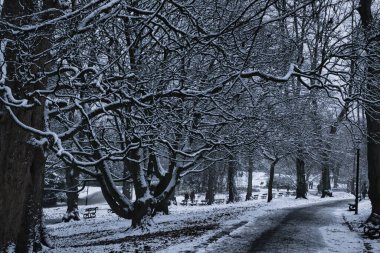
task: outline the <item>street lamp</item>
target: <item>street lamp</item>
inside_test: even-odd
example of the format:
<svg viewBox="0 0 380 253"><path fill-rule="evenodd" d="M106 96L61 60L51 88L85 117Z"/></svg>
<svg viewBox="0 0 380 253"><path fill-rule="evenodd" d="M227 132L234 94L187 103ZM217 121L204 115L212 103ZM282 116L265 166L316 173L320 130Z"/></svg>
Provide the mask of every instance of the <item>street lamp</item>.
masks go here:
<svg viewBox="0 0 380 253"><path fill-rule="evenodd" d="M354 140L356 149L356 163L357 167L356 170L356 189L355 206L355 214L358 214L358 210L359 194L359 167L360 149L360 145L361 141L359 137L358 136L354 136Z"/></svg>

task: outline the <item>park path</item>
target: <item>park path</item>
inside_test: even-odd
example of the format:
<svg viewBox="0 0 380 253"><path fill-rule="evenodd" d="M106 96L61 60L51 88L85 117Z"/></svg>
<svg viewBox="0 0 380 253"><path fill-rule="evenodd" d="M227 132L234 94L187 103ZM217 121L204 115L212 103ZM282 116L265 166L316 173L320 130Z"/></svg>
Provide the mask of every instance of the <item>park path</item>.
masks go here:
<svg viewBox="0 0 380 253"><path fill-rule="evenodd" d="M253 221L246 219L247 223L233 231L227 231L226 235L219 239L216 243L196 252L218 253L222 252L227 253L324 253L340 252L348 253L371 252L364 250L363 239L356 233L351 231L345 223L342 214L349 215L353 215L353 212L348 213L348 203L353 200L337 200L329 199L329 201L321 203L304 206L273 210L268 210L265 214L258 217Z"/></svg>
<svg viewBox="0 0 380 253"><path fill-rule="evenodd" d="M276 219L278 223L262 233L259 237L252 241L250 248L247 252L254 253L260 252L283 253L294 253L298 252L302 253L327 252L342 252L349 253L362 252L361 246L358 242L360 239L354 233L350 232L343 223L342 217L336 214L336 209L347 209L348 200L340 200L305 207L286 209L275 218L270 217L268 221ZM267 222L263 218L258 225L261 226Z"/></svg>

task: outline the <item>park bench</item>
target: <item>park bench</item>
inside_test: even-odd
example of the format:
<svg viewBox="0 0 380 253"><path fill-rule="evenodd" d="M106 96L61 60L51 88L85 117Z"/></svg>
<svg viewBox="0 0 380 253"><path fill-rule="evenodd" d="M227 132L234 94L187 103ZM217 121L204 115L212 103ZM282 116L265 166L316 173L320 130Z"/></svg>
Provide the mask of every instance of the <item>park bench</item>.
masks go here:
<svg viewBox="0 0 380 253"><path fill-rule="evenodd" d="M256 200L257 200L259 195L255 194L254 196L253 194L253 199Z"/></svg>
<svg viewBox="0 0 380 253"><path fill-rule="evenodd" d="M296 196L296 192L291 192L290 195L292 196Z"/></svg>
<svg viewBox="0 0 380 253"><path fill-rule="evenodd" d="M85 219L94 218L96 217L96 212L98 208L99 207L96 207L92 208L86 208L83 214L83 218Z"/></svg>
<svg viewBox="0 0 380 253"><path fill-rule="evenodd" d="M278 197L283 197L283 193L281 191L279 194L278 192Z"/></svg>
<svg viewBox="0 0 380 253"><path fill-rule="evenodd" d="M355 211L356 210L356 206L355 203L348 203L349 209L349 211Z"/></svg>
<svg viewBox="0 0 380 253"><path fill-rule="evenodd" d="M198 202L198 200L193 200L195 201L190 202L190 206L196 206Z"/></svg>
<svg viewBox="0 0 380 253"><path fill-rule="evenodd" d="M371 223L367 223L364 227L364 234L368 236L371 239L379 239L380 237L380 215L374 213L370 215L369 222Z"/></svg>
<svg viewBox="0 0 380 253"><path fill-rule="evenodd" d="M225 200L223 199L215 199L214 203L217 204L224 204Z"/></svg>
<svg viewBox="0 0 380 253"><path fill-rule="evenodd" d="M180 205L185 206L187 205L188 201L189 200L185 200L185 199L181 201L180 204Z"/></svg>
<svg viewBox="0 0 380 253"><path fill-rule="evenodd" d="M261 194L261 199L266 199L267 198L267 194L263 194L262 196Z"/></svg>
<svg viewBox="0 0 380 253"><path fill-rule="evenodd" d="M289 197L290 196L290 192L286 192L285 195L285 197Z"/></svg>
<svg viewBox="0 0 380 253"><path fill-rule="evenodd" d="M200 205L207 205L208 204L208 200L201 200L199 204Z"/></svg>

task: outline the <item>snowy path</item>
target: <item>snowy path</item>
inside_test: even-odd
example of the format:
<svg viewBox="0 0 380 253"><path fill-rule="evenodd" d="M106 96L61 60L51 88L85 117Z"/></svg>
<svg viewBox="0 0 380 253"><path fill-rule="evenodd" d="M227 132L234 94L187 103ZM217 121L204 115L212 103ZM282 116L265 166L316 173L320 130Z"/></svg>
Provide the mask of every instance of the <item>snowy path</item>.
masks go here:
<svg viewBox="0 0 380 253"><path fill-rule="evenodd" d="M256 222L252 223L233 234L229 238L210 248L205 250L205 252L234 252L249 252L292 253L339 252L352 253L363 252L363 247L362 239L355 233L350 231L343 221L341 214L341 210L347 209L348 200L340 200L336 201L300 207L278 210L266 216L259 218Z"/></svg>
<svg viewBox="0 0 380 253"><path fill-rule="evenodd" d="M336 209L342 206L347 207L347 201L336 201L338 202L326 203L300 208L289 209L285 210L279 219L280 221L277 226L264 232L261 236L252 243L252 247L248 252L316 252L324 250L329 245L325 242L324 235L324 231L330 227L335 229L336 233L339 233L338 228L344 228L344 226L341 219L338 219L334 213ZM350 248L348 252L360 252L360 249ZM350 233L346 228L345 232ZM334 236L335 240L337 239L335 234ZM343 243L342 241L338 243Z"/></svg>

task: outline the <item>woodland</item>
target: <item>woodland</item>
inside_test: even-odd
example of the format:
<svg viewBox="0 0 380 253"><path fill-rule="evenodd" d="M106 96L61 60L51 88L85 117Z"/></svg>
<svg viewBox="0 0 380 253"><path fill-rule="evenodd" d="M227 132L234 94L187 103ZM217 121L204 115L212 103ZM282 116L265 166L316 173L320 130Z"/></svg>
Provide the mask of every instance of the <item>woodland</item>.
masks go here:
<svg viewBox="0 0 380 253"><path fill-rule="evenodd" d="M321 198L331 195L331 176L337 183L343 180L354 189L353 165L357 148L361 151L360 163L369 187L368 192L374 214L380 214L380 55L379 2L374 0L209 0L1 0L0 25L0 252L31 252L51 244L44 224L42 202L44 192L61 192L67 196L67 217L75 218L78 205L78 192L90 184L98 184L109 207L121 218L131 220L133 228L143 227L157 212L165 212L179 185L201 177L209 205L213 203L221 173L225 179L229 202L239 201L235 178L240 169L246 171L249 179L246 195L247 200L252 197L252 172L264 159L269 170L268 199L270 203L277 165L287 163L296 177L296 198L307 198L309 175L319 174ZM47 184L58 175L63 184Z"/></svg>

